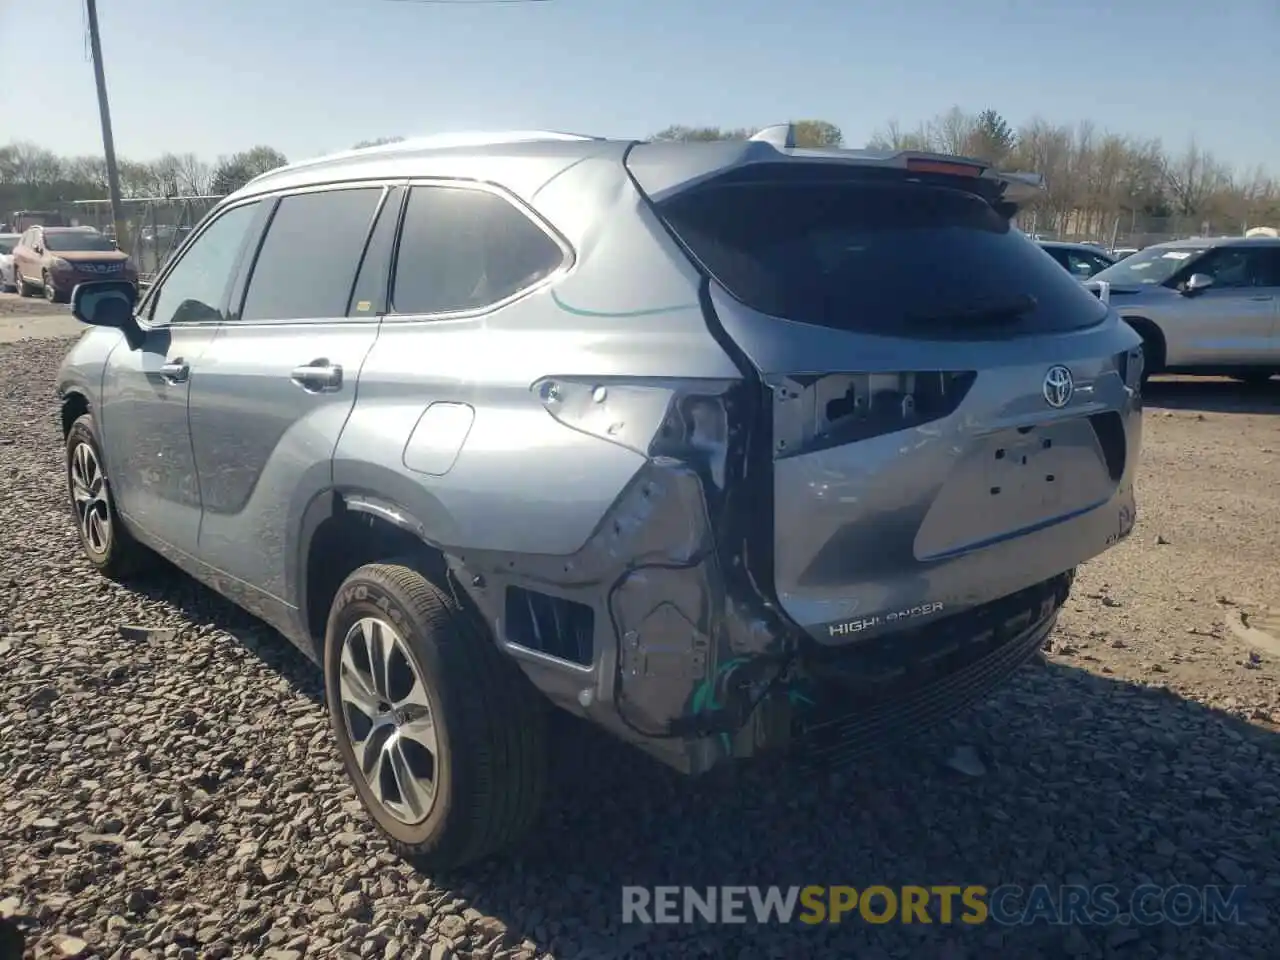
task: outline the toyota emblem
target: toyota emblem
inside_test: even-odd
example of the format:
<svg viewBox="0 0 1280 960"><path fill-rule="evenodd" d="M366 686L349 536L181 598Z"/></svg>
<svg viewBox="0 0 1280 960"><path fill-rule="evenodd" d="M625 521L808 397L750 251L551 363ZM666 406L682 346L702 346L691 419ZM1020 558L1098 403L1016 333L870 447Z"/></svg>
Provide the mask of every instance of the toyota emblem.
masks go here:
<svg viewBox="0 0 1280 960"><path fill-rule="evenodd" d="M1066 366L1060 365L1055 365L1048 370L1043 381L1043 395L1047 403L1054 408L1063 408L1070 402L1074 392L1074 384L1072 374Z"/></svg>

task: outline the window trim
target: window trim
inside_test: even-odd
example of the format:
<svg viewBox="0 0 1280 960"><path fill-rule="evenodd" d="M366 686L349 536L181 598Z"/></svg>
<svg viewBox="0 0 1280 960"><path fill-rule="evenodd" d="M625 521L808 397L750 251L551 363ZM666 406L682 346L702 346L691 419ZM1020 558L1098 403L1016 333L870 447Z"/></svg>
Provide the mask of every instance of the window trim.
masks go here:
<svg viewBox="0 0 1280 960"><path fill-rule="evenodd" d="M254 199L270 203L270 211L260 229L251 249L241 264L231 291L233 302L228 305L226 325L238 328L294 326L310 326L321 324L357 323L366 326L380 317L349 317L351 299L380 214L393 188L405 184L404 178L379 177L362 180L343 179L281 189L257 195ZM366 227L365 235L342 315L330 317L275 319L269 318L246 320L241 319L249 288L272 223L282 202L289 197L317 193L325 193L349 189L376 189L381 191Z"/></svg>
<svg viewBox="0 0 1280 960"><path fill-rule="evenodd" d="M413 177L406 182L406 191L396 229L386 290L386 312L382 318L383 322L405 323L465 320L488 315L562 280L577 264L576 251L559 230L529 204L509 190L493 182L451 177ZM488 305L464 310L429 312L397 312L394 303L394 292L405 219L414 187L438 187L467 189L494 195L505 201L526 218L558 246L561 252L561 262L543 277Z"/></svg>
<svg viewBox="0 0 1280 960"><path fill-rule="evenodd" d="M165 329L174 329L173 325L166 323L153 323L151 317L159 291L167 282L171 274L188 254L190 249L207 231L216 222L232 211L249 205L261 203L263 197L251 197L215 208L208 213L164 266L135 308L135 321L143 332ZM232 273L222 295L220 307L225 310L227 305L227 296L241 268L245 252L256 229L261 234L261 210L252 221L232 269ZM180 329L189 329L219 326L223 321L202 320L178 324Z"/></svg>

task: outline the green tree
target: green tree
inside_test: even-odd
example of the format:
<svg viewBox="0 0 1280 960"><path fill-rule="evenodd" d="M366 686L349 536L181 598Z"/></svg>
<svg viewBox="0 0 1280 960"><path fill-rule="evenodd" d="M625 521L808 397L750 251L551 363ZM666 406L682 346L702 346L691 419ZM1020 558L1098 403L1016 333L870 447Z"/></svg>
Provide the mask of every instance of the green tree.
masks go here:
<svg viewBox="0 0 1280 960"><path fill-rule="evenodd" d="M705 126L693 126L674 124L653 135L652 139L658 141L704 142L746 140L756 132L753 128L739 128L735 129Z"/></svg>
<svg viewBox="0 0 1280 960"><path fill-rule="evenodd" d="M287 159L282 153L268 146L261 145L219 160L214 170L211 182L211 192L216 195L225 195L233 192L260 175L288 163Z"/></svg>
<svg viewBox="0 0 1280 960"><path fill-rule="evenodd" d="M843 146L843 134L839 127L826 120L810 120L794 121L796 147L819 148L833 148Z"/></svg>
<svg viewBox="0 0 1280 960"><path fill-rule="evenodd" d="M1014 150L1017 138L1013 129L999 113L993 109L985 109L976 117L969 135L969 152L976 158L995 164L1004 162Z"/></svg>

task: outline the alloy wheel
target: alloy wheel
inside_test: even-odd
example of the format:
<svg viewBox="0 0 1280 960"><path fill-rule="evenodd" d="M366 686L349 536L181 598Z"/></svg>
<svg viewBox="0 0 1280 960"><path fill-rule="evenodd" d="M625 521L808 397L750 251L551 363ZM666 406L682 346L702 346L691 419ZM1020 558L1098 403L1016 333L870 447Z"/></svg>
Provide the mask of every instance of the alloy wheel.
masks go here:
<svg viewBox="0 0 1280 960"><path fill-rule="evenodd" d="M57 299L57 293L50 276L47 271L43 273L44 294L47 301L53 304Z"/></svg>
<svg viewBox="0 0 1280 960"><path fill-rule="evenodd" d="M87 545L95 554L102 555L106 554L111 544L112 526L105 475L94 450L88 443L81 443L73 449L70 468L71 491L80 531Z"/></svg>
<svg viewBox="0 0 1280 960"><path fill-rule="evenodd" d="M425 821L435 803L439 749L433 702L406 642L394 626L379 618L367 617L355 622L343 640L339 676L339 692L346 731L360 772L375 800L395 819L409 826Z"/></svg>

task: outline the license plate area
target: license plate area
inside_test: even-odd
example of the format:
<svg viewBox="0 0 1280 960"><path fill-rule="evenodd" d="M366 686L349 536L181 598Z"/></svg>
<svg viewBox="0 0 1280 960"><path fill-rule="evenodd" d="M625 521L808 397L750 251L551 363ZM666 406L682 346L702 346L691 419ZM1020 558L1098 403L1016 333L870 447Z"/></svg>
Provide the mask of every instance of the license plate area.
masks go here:
<svg viewBox="0 0 1280 960"><path fill-rule="evenodd" d="M969 549L1076 514L1108 500L1114 487L1096 433L1086 418L1042 425L1022 426L986 436L977 442L947 478L917 535L915 547L916 558L926 560Z"/></svg>

